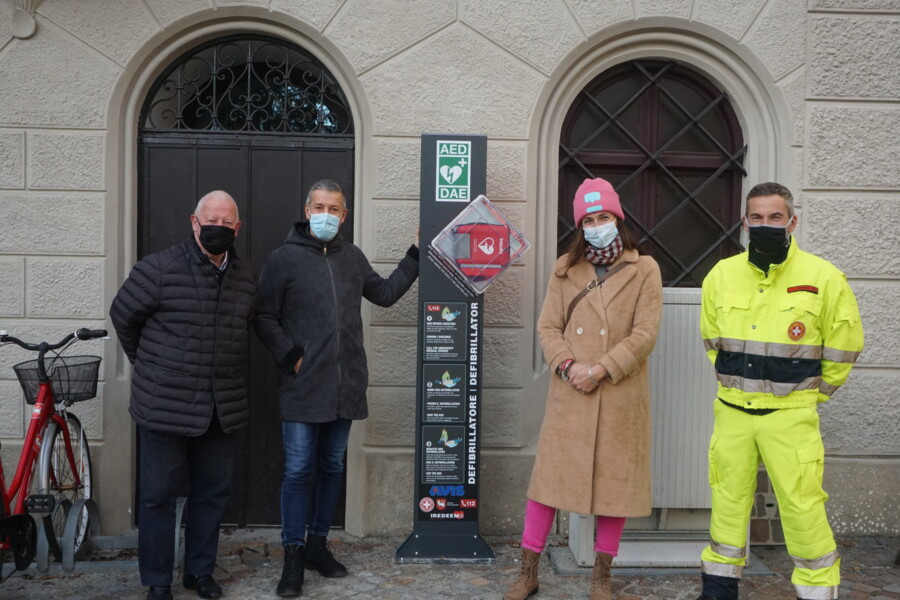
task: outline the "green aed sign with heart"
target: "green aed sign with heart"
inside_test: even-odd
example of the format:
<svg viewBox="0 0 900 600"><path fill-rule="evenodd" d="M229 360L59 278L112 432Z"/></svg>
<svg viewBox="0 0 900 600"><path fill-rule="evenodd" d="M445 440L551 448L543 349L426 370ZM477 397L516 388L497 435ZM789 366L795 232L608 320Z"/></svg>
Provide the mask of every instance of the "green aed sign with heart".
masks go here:
<svg viewBox="0 0 900 600"><path fill-rule="evenodd" d="M465 202L470 202L470 179L471 141L439 141L437 142L436 201Z"/></svg>

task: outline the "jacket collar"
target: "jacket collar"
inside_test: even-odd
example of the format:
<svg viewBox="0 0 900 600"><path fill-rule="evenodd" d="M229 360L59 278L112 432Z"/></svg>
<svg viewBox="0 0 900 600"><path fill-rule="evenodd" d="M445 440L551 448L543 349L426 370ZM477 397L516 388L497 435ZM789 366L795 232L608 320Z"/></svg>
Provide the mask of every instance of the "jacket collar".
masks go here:
<svg viewBox="0 0 900 600"><path fill-rule="evenodd" d="M593 264L586 260L579 260L567 273L568 278L579 288L585 287L589 283L597 278L596 270ZM633 249L624 249L619 257L608 268L613 269L623 263L637 263L639 256L638 251ZM611 283L615 276L607 281ZM630 270L624 267L623 271ZM604 288L608 284L604 282Z"/></svg>
<svg viewBox="0 0 900 600"><path fill-rule="evenodd" d="M207 264L215 268L217 268L203 251L200 247L193 235L184 243L188 250L188 254L194 263L202 266ZM237 253L234 248L228 249L227 261L228 269L234 268L238 268Z"/></svg>
<svg viewBox="0 0 900 600"><path fill-rule="evenodd" d="M775 271L779 270L790 261L793 256L797 254L800 250L797 244L796 237L791 235L787 256L781 263L775 263L770 265L768 275L769 277ZM748 267L764 276L768 276L761 269L750 261L749 252L749 247L743 251L742 255Z"/></svg>
<svg viewBox="0 0 900 600"><path fill-rule="evenodd" d="M597 308L602 310L602 306L607 305L628 283L638 271L634 266L640 257L636 249L625 249L619 257L609 268L613 269L623 264L627 265L603 283L601 289L588 294L586 298ZM581 290L597 278L596 271L593 264L585 260L581 260L568 271L568 278Z"/></svg>

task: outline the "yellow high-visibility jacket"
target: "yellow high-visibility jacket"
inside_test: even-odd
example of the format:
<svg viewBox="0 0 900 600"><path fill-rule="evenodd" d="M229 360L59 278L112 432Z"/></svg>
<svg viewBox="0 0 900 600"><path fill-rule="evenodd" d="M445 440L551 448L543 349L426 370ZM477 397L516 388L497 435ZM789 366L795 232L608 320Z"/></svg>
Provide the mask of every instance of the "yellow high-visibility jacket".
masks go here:
<svg viewBox="0 0 900 600"><path fill-rule="evenodd" d="M835 390L844 383L863 346L863 332L856 299L843 273L827 261L799 249L793 237L784 263L770 266L768 275L750 262L748 252L720 261L705 278L702 288L701 334L709 357L715 366L718 383L718 397L731 404L752 409L769 409L805 407L828 400Z"/></svg>

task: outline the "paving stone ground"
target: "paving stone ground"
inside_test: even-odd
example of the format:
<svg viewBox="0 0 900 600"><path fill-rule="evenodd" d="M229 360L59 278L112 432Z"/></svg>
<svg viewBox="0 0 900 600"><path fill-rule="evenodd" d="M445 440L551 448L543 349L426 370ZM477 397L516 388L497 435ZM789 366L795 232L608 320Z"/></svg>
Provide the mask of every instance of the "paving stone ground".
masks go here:
<svg viewBox="0 0 900 600"><path fill-rule="evenodd" d="M330 535L337 557L349 567L349 577L329 580L307 570L302 599L337 600L348 598L388 600L464 600L499 599L518 570L518 541L507 538L487 538L497 557L493 565L396 564L394 554L403 538L355 538L341 531ZM140 585L133 550L98 552L105 560L76 564L76 573L62 573L57 567L42 575L33 571L15 575L0 586L0 600L143 600L147 590ZM274 590L281 572L282 553L276 529L245 529L223 532L216 576L224 588L226 598L248 600L276 598ZM842 599L900 600L900 568L894 566L900 538L839 540L842 557ZM699 594L699 575L670 572L651 576L630 571L613 571L613 587L617 600L695 600ZM791 564L784 547L757 547L753 549L774 574L744 578L741 590L741 600L795 600L790 580ZM539 593L533 599L581 600L588 597L590 569L582 575L558 575L545 557L541 564ZM195 592L183 589L179 582L173 589L176 599L196 598Z"/></svg>

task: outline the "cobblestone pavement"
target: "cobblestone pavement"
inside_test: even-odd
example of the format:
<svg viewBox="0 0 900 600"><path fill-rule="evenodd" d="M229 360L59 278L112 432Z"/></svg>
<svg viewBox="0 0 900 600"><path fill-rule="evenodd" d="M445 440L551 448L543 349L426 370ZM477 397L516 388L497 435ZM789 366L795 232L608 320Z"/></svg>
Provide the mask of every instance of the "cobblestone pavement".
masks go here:
<svg viewBox="0 0 900 600"><path fill-rule="evenodd" d="M388 600L459 600L499 599L518 570L518 542L505 538L487 538L497 557L493 565L398 565L393 555L402 538L356 538L337 531L331 537L336 556L346 564L351 574L343 579L327 579L307 570L302 598L333 600L349 598ZM6 600L64 599L69 600L142 600L146 593L139 580L133 550L125 550L92 562L76 564L76 573L63 573L55 567L45 576L34 572L15 575L0 586L0 598ZM276 598L274 590L281 571L282 553L276 529L248 529L223 533L216 576L223 586L226 598L247 600ZM893 565L900 538L840 540L843 579L841 599L900 600L900 568ZM667 571L648 576L632 569L614 571L613 588L618 600L695 600L699 592L699 574ZM742 600L795 600L790 580L791 563L783 547L754 547L754 551L775 575L745 577L741 591ZM533 599L583 599L588 597L590 569L582 575L556 575L548 559L541 559L540 592ZM176 599L197 598L193 591L184 590L180 583L172 588Z"/></svg>

